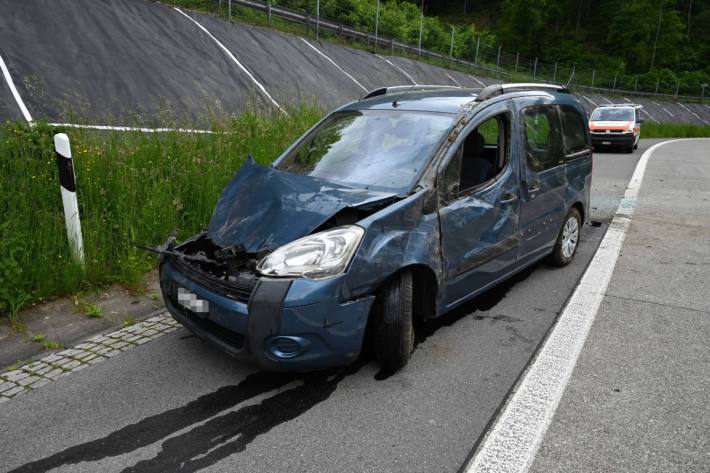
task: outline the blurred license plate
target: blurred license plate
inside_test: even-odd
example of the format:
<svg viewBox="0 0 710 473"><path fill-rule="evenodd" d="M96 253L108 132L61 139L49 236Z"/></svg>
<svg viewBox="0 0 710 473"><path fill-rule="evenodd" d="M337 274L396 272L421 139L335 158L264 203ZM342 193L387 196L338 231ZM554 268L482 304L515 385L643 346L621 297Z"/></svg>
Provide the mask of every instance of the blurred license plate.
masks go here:
<svg viewBox="0 0 710 473"><path fill-rule="evenodd" d="M199 299L196 294L183 287L177 286L177 300L180 305L193 312L200 314L205 314L209 313L209 303L207 300Z"/></svg>
<svg viewBox="0 0 710 473"><path fill-rule="evenodd" d="M610 145L613 144L609 141L603 141L602 144L605 145Z"/></svg>

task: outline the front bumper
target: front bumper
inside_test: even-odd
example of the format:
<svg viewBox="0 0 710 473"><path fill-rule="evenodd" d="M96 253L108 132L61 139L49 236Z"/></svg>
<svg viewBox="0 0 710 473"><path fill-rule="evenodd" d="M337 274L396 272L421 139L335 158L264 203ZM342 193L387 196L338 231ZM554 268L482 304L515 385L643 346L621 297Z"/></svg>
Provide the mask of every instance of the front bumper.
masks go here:
<svg viewBox="0 0 710 473"><path fill-rule="evenodd" d="M202 281L198 283L181 271L166 257L160 267L161 288L167 309L173 317L189 330L232 356L253 358L262 368L272 371L305 371L349 364L357 358L360 352L370 309L374 295L341 303L336 295L339 280L309 281L290 279L261 278L254 289L247 304L211 289ZM207 313L198 314L178 303L176 295L177 288L185 288L210 305Z"/></svg>
<svg viewBox="0 0 710 473"><path fill-rule="evenodd" d="M623 146L628 147L635 144L635 133L597 133L591 132L592 144L594 147L613 146Z"/></svg>

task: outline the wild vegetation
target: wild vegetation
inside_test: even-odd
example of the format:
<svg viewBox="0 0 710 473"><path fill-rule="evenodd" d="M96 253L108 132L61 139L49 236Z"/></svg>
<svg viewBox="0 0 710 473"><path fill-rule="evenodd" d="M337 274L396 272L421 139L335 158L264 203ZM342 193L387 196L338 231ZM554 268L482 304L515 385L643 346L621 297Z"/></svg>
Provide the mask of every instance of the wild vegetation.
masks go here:
<svg viewBox="0 0 710 473"><path fill-rule="evenodd" d="M221 191L250 152L259 163L268 163L322 115L320 110L304 107L290 111L288 116L280 114L269 116L247 113L235 119L216 121L213 126L215 134L101 132L67 129L72 145L86 257L84 269L72 259L67 241L53 143L53 134L63 130L41 124L31 127L24 123L7 123L0 127L0 213L3 217L0 226L0 312L15 314L25 304L60 294L92 289L113 283L138 284L146 272L156 265L156 257L130 246L132 241L159 244L175 228L181 237L195 233L206 226ZM87 315L100 316L100 312L89 310Z"/></svg>

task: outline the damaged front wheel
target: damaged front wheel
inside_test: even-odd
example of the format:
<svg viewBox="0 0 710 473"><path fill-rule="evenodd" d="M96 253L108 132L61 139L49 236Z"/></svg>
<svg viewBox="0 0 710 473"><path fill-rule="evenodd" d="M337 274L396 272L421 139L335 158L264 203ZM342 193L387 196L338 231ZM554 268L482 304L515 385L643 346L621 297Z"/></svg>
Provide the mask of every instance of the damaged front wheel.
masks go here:
<svg viewBox="0 0 710 473"><path fill-rule="evenodd" d="M377 295L375 309L374 346L376 358L384 369L390 371L395 371L405 366L409 360L414 344L414 336L412 316L413 308L413 285L411 272L403 271L390 278L380 289Z"/></svg>

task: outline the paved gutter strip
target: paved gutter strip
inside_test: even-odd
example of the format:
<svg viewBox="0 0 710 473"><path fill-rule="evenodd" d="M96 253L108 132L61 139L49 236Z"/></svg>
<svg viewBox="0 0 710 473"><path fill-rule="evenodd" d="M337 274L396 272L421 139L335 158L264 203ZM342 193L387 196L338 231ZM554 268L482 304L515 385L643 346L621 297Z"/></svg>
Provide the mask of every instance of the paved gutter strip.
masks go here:
<svg viewBox="0 0 710 473"><path fill-rule="evenodd" d="M180 328L180 324L171 317L164 309L160 309L158 314L145 320L124 328L101 335L94 336L75 346L49 355L41 359L0 374L0 404L19 395L30 391L69 374L80 370L172 332Z"/></svg>

